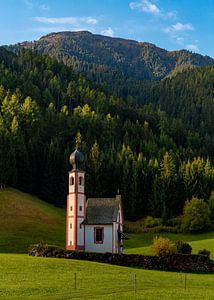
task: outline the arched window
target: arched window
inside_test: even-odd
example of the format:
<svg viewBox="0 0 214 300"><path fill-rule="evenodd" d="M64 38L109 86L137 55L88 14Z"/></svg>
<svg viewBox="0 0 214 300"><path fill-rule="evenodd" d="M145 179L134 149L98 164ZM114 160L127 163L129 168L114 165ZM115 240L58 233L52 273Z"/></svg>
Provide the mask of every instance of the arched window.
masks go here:
<svg viewBox="0 0 214 300"><path fill-rule="evenodd" d="M70 185L74 185L74 178L73 175L70 179Z"/></svg>
<svg viewBox="0 0 214 300"><path fill-rule="evenodd" d="M79 178L79 184L80 186L83 185L83 177L81 175Z"/></svg>

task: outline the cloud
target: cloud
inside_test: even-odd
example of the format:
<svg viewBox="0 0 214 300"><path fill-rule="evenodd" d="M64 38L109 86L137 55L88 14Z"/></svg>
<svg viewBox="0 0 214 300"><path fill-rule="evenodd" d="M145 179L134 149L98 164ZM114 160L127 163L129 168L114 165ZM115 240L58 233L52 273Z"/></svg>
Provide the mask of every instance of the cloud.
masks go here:
<svg viewBox="0 0 214 300"><path fill-rule="evenodd" d="M178 21L178 16L176 11L169 11L165 10L156 4L158 2L155 0L135 0L135 2L130 2L129 5L130 9L149 14L158 18L159 25L160 26L156 25L156 30L161 31L167 34L173 43L175 43L188 50L195 52L199 52L198 44L198 40L192 41L191 40L190 32L195 30L194 26L191 23L175 22L176 18ZM166 25L169 20L174 20L174 25L173 22L170 26L169 22L167 28ZM150 30L151 30L151 25L149 26Z"/></svg>
<svg viewBox="0 0 214 300"><path fill-rule="evenodd" d="M101 31L101 34L107 36L113 37L114 36L114 32L111 27L108 27L108 28Z"/></svg>
<svg viewBox="0 0 214 300"><path fill-rule="evenodd" d="M176 19L177 18L177 14L176 11L168 11L170 12L166 12L166 17L168 17L170 19Z"/></svg>
<svg viewBox="0 0 214 300"><path fill-rule="evenodd" d="M98 22L98 20L94 18L90 17L79 17L81 18L75 17L64 17L58 18L40 17L35 17L32 19L36 22L42 23L45 24L60 24L77 26L81 26L82 24L91 25L96 25Z"/></svg>
<svg viewBox="0 0 214 300"><path fill-rule="evenodd" d="M130 4L129 5L130 9L135 10L139 10L137 11L148 13L153 15L157 17L160 17L164 19L175 19L177 18L177 14L176 11L165 11L152 2L148 0L140 0L142 1L128 3Z"/></svg>
<svg viewBox="0 0 214 300"><path fill-rule="evenodd" d="M195 52L199 52L199 50L198 45L194 44L187 44L189 45L185 45L185 48L188 50Z"/></svg>
<svg viewBox="0 0 214 300"><path fill-rule="evenodd" d="M48 5L44 3L43 4L39 4L37 1L37 3L32 0L23 0L24 4L26 5L28 9L33 10L31 9L35 8L39 9L43 11L48 11L50 9Z"/></svg>
<svg viewBox="0 0 214 300"><path fill-rule="evenodd" d="M164 32L169 33L183 32L186 31L193 31L194 29L193 25L190 23L182 24L184 23L177 22L177 23L163 29Z"/></svg>
<svg viewBox="0 0 214 300"><path fill-rule="evenodd" d="M175 39L177 43L178 44L183 45L183 44L185 40L183 37L177 36L179 37L175 37Z"/></svg>
<svg viewBox="0 0 214 300"><path fill-rule="evenodd" d="M147 0L143 0L139 2L131 2L129 5L129 6L132 10L136 10L145 12L150 13L156 15L160 15L161 12L159 8L153 3Z"/></svg>
<svg viewBox="0 0 214 300"><path fill-rule="evenodd" d="M41 25L41 26L34 27L32 30L35 32L46 33L54 32L67 31L83 31L87 30L94 33L95 32L100 32L100 30L96 30L98 22L98 19L89 16L87 17L74 17L68 16L70 17L35 17L34 16L33 21ZM109 27L106 33L111 34L113 34L113 30Z"/></svg>

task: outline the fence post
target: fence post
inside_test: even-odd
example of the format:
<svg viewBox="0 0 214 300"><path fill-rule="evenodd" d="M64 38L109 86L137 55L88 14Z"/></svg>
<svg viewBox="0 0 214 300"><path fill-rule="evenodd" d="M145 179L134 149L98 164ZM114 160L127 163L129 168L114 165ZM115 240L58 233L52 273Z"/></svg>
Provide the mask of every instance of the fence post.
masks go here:
<svg viewBox="0 0 214 300"><path fill-rule="evenodd" d="M136 294L136 274L134 274L134 290Z"/></svg>
<svg viewBox="0 0 214 300"><path fill-rule="evenodd" d="M74 289L78 288L77 287L76 282L77 284L76 279L76 271L74 274Z"/></svg>

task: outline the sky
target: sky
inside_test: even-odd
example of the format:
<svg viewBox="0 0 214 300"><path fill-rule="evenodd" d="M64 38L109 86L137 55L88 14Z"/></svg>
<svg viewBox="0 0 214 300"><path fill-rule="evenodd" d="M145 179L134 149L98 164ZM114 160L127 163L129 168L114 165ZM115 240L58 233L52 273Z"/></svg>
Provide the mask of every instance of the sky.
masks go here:
<svg viewBox="0 0 214 300"><path fill-rule="evenodd" d="M87 30L93 33L105 35L113 37L118 37L153 43L162 48L169 50L187 49L191 51L214 57L214 0L51 0L0 0L0 45L11 44L28 40L28 41L37 40L42 36L52 32Z"/></svg>

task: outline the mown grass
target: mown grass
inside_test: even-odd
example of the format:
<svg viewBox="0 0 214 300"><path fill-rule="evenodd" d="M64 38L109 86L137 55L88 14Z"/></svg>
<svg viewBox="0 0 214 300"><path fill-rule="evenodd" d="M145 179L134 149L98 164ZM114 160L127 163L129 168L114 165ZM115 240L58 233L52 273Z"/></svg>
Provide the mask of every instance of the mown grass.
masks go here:
<svg viewBox="0 0 214 300"><path fill-rule="evenodd" d="M8 189L0 192L0 252L6 252L0 255L0 299L63 299L133 299L187 299L214 299L214 274L187 274L187 290L184 286L184 274L160 271L154 271L108 265L90 262L61 259L29 257L23 254L5 254L9 252L14 253L27 252L28 246L42 241L49 244L64 246L65 242L65 210L53 207L37 198L13 189ZM199 249L206 248L212 251L214 247L214 232L198 235L170 234L158 234L167 237L174 241L180 239L190 242L195 253ZM151 254L150 246L153 239L157 234L146 233L144 234L129 234L130 239L125 244L125 253L136 253ZM77 289L74 289L74 275L75 271L77 276ZM134 274L136 274L136 293L134 287Z"/></svg>
<svg viewBox="0 0 214 300"><path fill-rule="evenodd" d="M167 299L214 299L214 284L213 286L214 275L210 274L187 274L187 287L185 291L184 274L160 271L155 271L115 266L84 261L80 261L60 259L30 257L22 254L0 254L0 298L5 299L79 299ZM75 271L77 278L77 288L74 290L74 275ZM136 294L134 288L134 274L136 274Z"/></svg>
<svg viewBox="0 0 214 300"><path fill-rule="evenodd" d="M124 250L125 248L125 253L148 254L152 254L151 249L151 245L154 238L155 237L160 236L169 238L170 240L176 242L174 241L180 240L188 242L192 247L195 254L200 250L205 248L211 251L211 258L214 259L214 232L207 232L209 233L197 234L186 234L164 233L145 233L133 234L129 234L129 240L126 240Z"/></svg>
<svg viewBox="0 0 214 300"><path fill-rule="evenodd" d="M10 188L2 191L0 191L0 253L26 253L28 249L29 245L43 241L50 244L55 244L61 246L65 246L65 210L53 206L40 200L36 197L30 195Z"/></svg>

